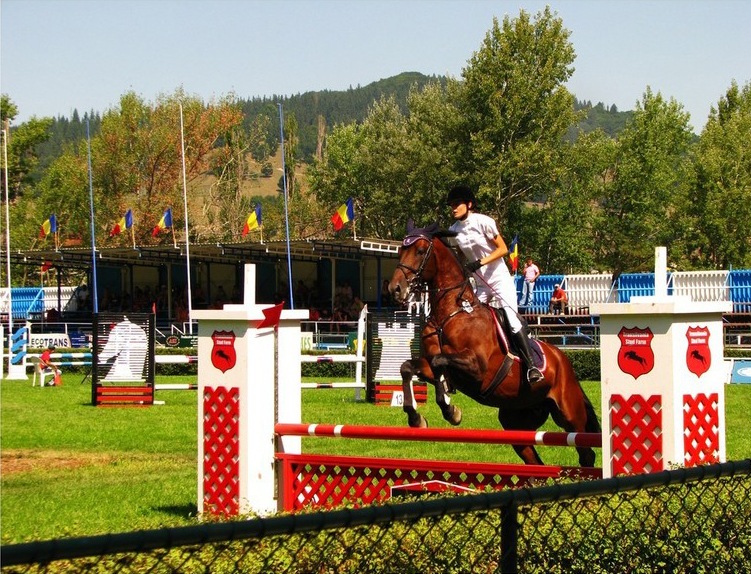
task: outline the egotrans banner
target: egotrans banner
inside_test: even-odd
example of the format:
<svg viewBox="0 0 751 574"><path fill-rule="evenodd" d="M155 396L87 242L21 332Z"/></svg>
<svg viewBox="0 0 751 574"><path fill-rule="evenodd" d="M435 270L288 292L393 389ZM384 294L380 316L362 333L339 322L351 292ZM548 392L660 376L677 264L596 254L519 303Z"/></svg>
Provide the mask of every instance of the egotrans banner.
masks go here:
<svg viewBox="0 0 751 574"><path fill-rule="evenodd" d="M45 334L31 334L28 346L31 348L47 348L51 347L67 348L71 348L71 344L70 337L64 333L47 333Z"/></svg>

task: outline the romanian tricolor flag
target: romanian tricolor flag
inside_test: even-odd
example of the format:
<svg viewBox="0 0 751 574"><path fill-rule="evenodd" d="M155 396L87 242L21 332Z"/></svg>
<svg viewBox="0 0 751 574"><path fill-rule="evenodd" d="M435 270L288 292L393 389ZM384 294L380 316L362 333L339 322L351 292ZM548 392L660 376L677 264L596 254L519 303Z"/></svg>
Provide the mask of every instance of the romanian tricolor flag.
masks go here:
<svg viewBox="0 0 751 574"><path fill-rule="evenodd" d="M252 230L259 228L262 223L262 213L261 206L262 205L258 204L248 217L244 225L242 232L242 236L244 237Z"/></svg>
<svg viewBox="0 0 751 574"><path fill-rule="evenodd" d="M158 224L153 228L152 235L153 237L157 237L161 231L172 227L172 215L171 208L168 208L164 213Z"/></svg>
<svg viewBox="0 0 751 574"><path fill-rule="evenodd" d="M57 223L55 214L52 214L41 226L39 234L39 238L43 239L47 237L49 234L53 234L57 233Z"/></svg>
<svg viewBox="0 0 751 574"><path fill-rule="evenodd" d="M110 237L118 235L124 230L130 229L133 224L133 218L132 211L130 208L126 213L113 228L110 233Z"/></svg>
<svg viewBox="0 0 751 574"><path fill-rule="evenodd" d="M514 274L516 274L518 267L518 235L515 235L509 247L509 260L511 265L511 269Z"/></svg>
<svg viewBox="0 0 751 574"><path fill-rule="evenodd" d="M339 231L347 222L354 220L355 216L354 211L353 198L350 197L337 211L331 218L335 231Z"/></svg>

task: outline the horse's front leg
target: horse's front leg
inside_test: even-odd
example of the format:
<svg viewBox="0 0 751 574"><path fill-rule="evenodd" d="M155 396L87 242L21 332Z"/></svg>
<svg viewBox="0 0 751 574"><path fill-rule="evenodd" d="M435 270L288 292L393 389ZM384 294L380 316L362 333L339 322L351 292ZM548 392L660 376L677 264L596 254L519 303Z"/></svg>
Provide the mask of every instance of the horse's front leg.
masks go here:
<svg viewBox="0 0 751 574"><path fill-rule="evenodd" d="M441 384L435 380L433 372L428 362L424 358L405 360L400 369L400 373L402 378L403 396L403 411L408 415L408 423L410 427L423 428L428 428L427 420L417 411L417 401L415 396L413 382L415 377L421 380L432 383L437 387Z"/></svg>
<svg viewBox="0 0 751 574"><path fill-rule="evenodd" d="M454 426L458 426L461 422L462 418L462 410L457 406L452 404L450 394L451 390L448 382L443 373L439 374L436 372L438 379L435 384L436 394L436 402L441 410L444 419Z"/></svg>

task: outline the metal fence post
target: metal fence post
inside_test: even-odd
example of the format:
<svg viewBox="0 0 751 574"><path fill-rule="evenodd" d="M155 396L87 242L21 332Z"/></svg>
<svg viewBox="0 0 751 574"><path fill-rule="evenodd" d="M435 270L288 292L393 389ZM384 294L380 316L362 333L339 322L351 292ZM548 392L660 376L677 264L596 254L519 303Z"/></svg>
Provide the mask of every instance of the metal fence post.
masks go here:
<svg viewBox="0 0 751 574"><path fill-rule="evenodd" d="M517 574L518 546L518 524L517 515L518 505L513 502L508 505L501 508L501 554L500 571L504 574Z"/></svg>

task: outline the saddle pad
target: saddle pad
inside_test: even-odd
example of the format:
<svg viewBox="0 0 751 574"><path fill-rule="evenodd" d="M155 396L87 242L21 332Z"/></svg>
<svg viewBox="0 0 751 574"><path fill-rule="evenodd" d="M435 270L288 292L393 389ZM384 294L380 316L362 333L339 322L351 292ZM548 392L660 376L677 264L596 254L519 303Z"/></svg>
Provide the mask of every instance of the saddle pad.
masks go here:
<svg viewBox="0 0 751 574"><path fill-rule="evenodd" d="M536 367L543 371L546 366L546 358L540 343L537 339L530 338L529 343L532 359ZM510 352L517 353L515 349L511 349L507 335L501 325L495 312L490 314L492 315L498 340L501 347L506 353ZM518 356L514 358L518 360Z"/></svg>
<svg viewBox="0 0 751 574"><path fill-rule="evenodd" d="M529 342L530 350L532 354L532 358L534 363L541 371L545 369L546 363L546 358L543 351L539 341L536 339L530 338Z"/></svg>

